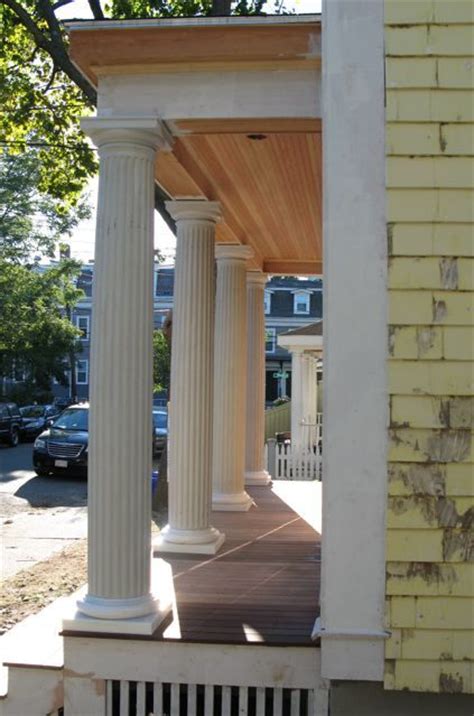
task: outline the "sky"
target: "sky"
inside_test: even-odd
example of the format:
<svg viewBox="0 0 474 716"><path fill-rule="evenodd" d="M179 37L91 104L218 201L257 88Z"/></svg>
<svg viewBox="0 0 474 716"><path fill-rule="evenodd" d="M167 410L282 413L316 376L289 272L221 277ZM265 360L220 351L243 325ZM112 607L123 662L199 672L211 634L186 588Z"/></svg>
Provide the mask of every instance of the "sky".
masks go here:
<svg viewBox="0 0 474 716"><path fill-rule="evenodd" d="M98 179L94 178L90 183L86 191L89 195L89 202L93 209L91 219L81 222L68 241L71 246L71 256L85 262L92 260L94 256L96 203L98 184ZM176 239L158 213L155 211L155 248L160 250L166 262L172 262L175 254ZM69 4L59 8L56 14L62 19L81 18L88 18L92 16L87 0L75 0ZM288 10L303 14L308 13L321 13L321 0L286 0L285 6ZM265 8L269 13L273 13L274 2L268 2Z"/></svg>

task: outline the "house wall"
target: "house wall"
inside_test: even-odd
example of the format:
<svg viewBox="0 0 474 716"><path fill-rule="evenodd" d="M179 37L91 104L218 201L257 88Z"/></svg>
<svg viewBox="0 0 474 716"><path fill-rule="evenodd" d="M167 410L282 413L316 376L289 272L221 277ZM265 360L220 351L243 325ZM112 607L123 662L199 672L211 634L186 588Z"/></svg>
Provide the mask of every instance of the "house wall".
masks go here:
<svg viewBox="0 0 474 716"><path fill-rule="evenodd" d="M472 692L473 624L473 545L472 541L474 452L472 444L473 314L473 163L474 133L473 114L473 6L471 0L416 0L385 0L387 150L386 166L389 263L389 356L390 427L386 570L387 626L392 633L385 650L385 689L467 693Z"/></svg>

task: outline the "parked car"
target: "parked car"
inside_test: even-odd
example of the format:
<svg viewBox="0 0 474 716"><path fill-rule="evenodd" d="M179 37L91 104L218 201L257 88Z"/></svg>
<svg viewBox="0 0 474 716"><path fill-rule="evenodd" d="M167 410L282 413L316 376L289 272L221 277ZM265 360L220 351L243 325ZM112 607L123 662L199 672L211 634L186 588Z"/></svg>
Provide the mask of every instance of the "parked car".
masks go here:
<svg viewBox="0 0 474 716"><path fill-rule="evenodd" d="M167 440L168 432L168 415L166 410L153 408L153 429L154 433L153 438L153 455L156 456L160 454L164 448Z"/></svg>
<svg viewBox="0 0 474 716"><path fill-rule="evenodd" d="M23 421L18 407L15 403L5 402L0 404L0 441L8 443L10 446L14 447L18 445L20 437Z"/></svg>
<svg viewBox="0 0 474 716"><path fill-rule="evenodd" d="M71 406L65 409L48 429L40 434L34 442L33 455L33 463L36 474L40 476L56 475L74 475L87 477L88 447L88 427L89 405L85 403Z"/></svg>
<svg viewBox="0 0 474 716"><path fill-rule="evenodd" d="M21 438L24 440L31 440L35 438L56 420L61 411L53 405L32 405L19 408L22 417Z"/></svg>
<svg viewBox="0 0 474 716"><path fill-rule="evenodd" d="M68 398L58 398L58 397L53 400L53 407L55 407L56 408L58 413L73 404L72 400Z"/></svg>

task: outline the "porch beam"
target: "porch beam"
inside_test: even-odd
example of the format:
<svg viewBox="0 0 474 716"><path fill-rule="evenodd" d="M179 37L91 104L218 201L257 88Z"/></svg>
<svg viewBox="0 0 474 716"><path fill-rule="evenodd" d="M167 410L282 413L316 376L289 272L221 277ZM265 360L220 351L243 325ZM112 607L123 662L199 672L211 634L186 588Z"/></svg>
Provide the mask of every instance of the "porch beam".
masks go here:
<svg viewBox="0 0 474 716"><path fill-rule="evenodd" d="M322 276L323 272L323 266L322 261L316 260L273 259L264 259L262 268L264 272L274 275L292 275L315 276Z"/></svg>

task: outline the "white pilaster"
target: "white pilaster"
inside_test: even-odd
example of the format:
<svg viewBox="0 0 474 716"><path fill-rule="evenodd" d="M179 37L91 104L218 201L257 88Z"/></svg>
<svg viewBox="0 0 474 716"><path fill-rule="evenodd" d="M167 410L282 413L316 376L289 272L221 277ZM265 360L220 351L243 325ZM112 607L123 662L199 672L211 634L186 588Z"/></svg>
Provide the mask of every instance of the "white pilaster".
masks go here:
<svg viewBox="0 0 474 716"><path fill-rule="evenodd" d="M91 352L88 483L89 503L89 537L88 592L78 603L79 615L67 624L69 628L103 631L109 629L127 632L151 633L170 608L169 601L161 601L150 589L151 543L151 481L153 280L154 163L157 148L166 146L165 134L154 118L91 119L83 121L83 127L99 148L100 163Z"/></svg>
<svg viewBox="0 0 474 716"><path fill-rule="evenodd" d="M218 202L188 201L167 202L167 209L177 223L177 247L174 292L171 379L169 480L169 522L154 545L155 551L214 554L226 538L210 525L211 496L214 314L214 257L215 225L221 216Z"/></svg>
<svg viewBox="0 0 474 716"><path fill-rule="evenodd" d="M247 511L253 503L252 498L244 491L245 452L246 382L247 367L246 340L247 307L246 292L246 262L254 254L249 246L222 245L216 247L217 275L214 363L213 456L213 484L212 509L222 511Z"/></svg>
<svg viewBox="0 0 474 716"><path fill-rule="evenodd" d="M264 302L264 289L267 279L266 275L259 271L248 271L247 276L247 331L248 335L247 346L247 376L246 443L245 485L267 485L272 478L265 469L264 458L265 424L265 325Z"/></svg>

